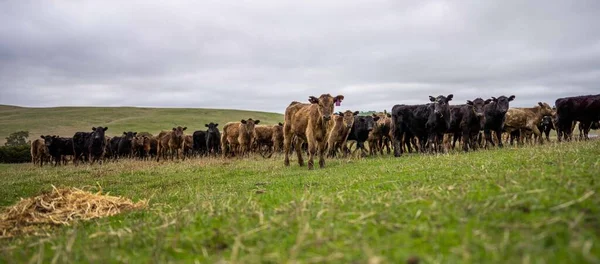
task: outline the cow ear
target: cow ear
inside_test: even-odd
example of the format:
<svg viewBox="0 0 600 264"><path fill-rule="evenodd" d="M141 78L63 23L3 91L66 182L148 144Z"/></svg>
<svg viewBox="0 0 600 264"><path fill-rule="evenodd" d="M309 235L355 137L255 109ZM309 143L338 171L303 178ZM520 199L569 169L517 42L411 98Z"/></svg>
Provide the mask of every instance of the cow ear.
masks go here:
<svg viewBox="0 0 600 264"><path fill-rule="evenodd" d="M453 98L453 94L449 94L446 98L446 100L447 102L452 100Z"/></svg>
<svg viewBox="0 0 600 264"><path fill-rule="evenodd" d="M435 102L436 99L432 96L429 96L429 98L431 102Z"/></svg>
<svg viewBox="0 0 600 264"><path fill-rule="evenodd" d="M377 121L381 118L379 116L375 116L373 117L374 121Z"/></svg>
<svg viewBox="0 0 600 264"><path fill-rule="evenodd" d="M544 104L542 102L538 102L538 105L542 107L544 107Z"/></svg>
<svg viewBox="0 0 600 264"><path fill-rule="evenodd" d="M278 124L279 126L283 126L283 123L279 122Z"/></svg>
<svg viewBox="0 0 600 264"><path fill-rule="evenodd" d="M220 124L216 123L215 126L216 127Z"/></svg>
<svg viewBox="0 0 600 264"><path fill-rule="evenodd" d="M341 112L338 112L338 115L343 116L344 115L343 112L339 111Z"/></svg>
<svg viewBox="0 0 600 264"><path fill-rule="evenodd" d="M508 99L508 101L511 101L515 99L515 95L511 95Z"/></svg>
<svg viewBox="0 0 600 264"><path fill-rule="evenodd" d="M127 132L123 132L123 135L127 135Z"/></svg>
<svg viewBox="0 0 600 264"><path fill-rule="evenodd" d="M391 114L389 113L387 113L386 116L391 118Z"/></svg>
<svg viewBox="0 0 600 264"><path fill-rule="evenodd" d="M243 120L239 121L243 124L246 124L247 123L246 120L241 119Z"/></svg>
<svg viewBox="0 0 600 264"><path fill-rule="evenodd" d="M254 124L259 124L260 122L260 120L256 120L255 119Z"/></svg>
<svg viewBox="0 0 600 264"><path fill-rule="evenodd" d="M174 127L173 126L172 131L176 131L176 128Z"/></svg>
<svg viewBox="0 0 600 264"><path fill-rule="evenodd" d="M344 100L344 96L342 95L337 95L334 99L334 103L337 102L342 102L340 101Z"/></svg>
<svg viewBox="0 0 600 264"><path fill-rule="evenodd" d="M205 127L209 127L209 125L207 124L205 124Z"/></svg>
<svg viewBox="0 0 600 264"><path fill-rule="evenodd" d="M473 103L473 102L469 100L467 100L467 105L471 105L472 107Z"/></svg>
<svg viewBox="0 0 600 264"><path fill-rule="evenodd" d="M492 101L496 102L499 100L495 97L491 97Z"/></svg>
<svg viewBox="0 0 600 264"><path fill-rule="evenodd" d="M313 96L309 96L309 102L312 104L317 104L318 102L318 98L317 98Z"/></svg>
<svg viewBox="0 0 600 264"><path fill-rule="evenodd" d="M188 127L183 127L182 131L183 130L184 132L187 128Z"/></svg>
<svg viewBox="0 0 600 264"><path fill-rule="evenodd" d="M136 136L137 134L137 132L134 132L133 135Z"/></svg>
<svg viewBox="0 0 600 264"><path fill-rule="evenodd" d="M360 112L359 111L356 111L352 113L354 114L352 115L357 116Z"/></svg>
<svg viewBox="0 0 600 264"><path fill-rule="evenodd" d="M488 99L484 101L484 104L488 104L493 100L490 99Z"/></svg>
<svg viewBox="0 0 600 264"><path fill-rule="evenodd" d="M40 138L44 139L46 138L42 135L40 135Z"/></svg>
<svg viewBox="0 0 600 264"><path fill-rule="evenodd" d="M96 129L96 127L92 127L92 131L95 131Z"/></svg>
<svg viewBox="0 0 600 264"><path fill-rule="evenodd" d="M108 130L108 127L104 127L103 130L106 131Z"/></svg>

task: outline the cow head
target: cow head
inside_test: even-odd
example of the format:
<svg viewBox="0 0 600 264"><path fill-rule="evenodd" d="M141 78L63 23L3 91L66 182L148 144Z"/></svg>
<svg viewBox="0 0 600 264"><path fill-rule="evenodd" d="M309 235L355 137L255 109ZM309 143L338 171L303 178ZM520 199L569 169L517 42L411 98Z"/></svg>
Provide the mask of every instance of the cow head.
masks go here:
<svg viewBox="0 0 600 264"><path fill-rule="evenodd" d="M509 102L515 99L515 96L513 95L509 96L511 97L501 96L497 98L495 97L491 97L492 100L496 105L497 110L503 114L507 112L509 108Z"/></svg>
<svg viewBox="0 0 600 264"><path fill-rule="evenodd" d="M284 124L280 122L279 121L278 126L284 127L283 126Z"/></svg>
<svg viewBox="0 0 600 264"><path fill-rule="evenodd" d="M137 132L133 132L129 131L131 132L123 132L123 138L129 141L132 141L137 134Z"/></svg>
<svg viewBox="0 0 600 264"><path fill-rule="evenodd" d="M439 95L438 97L429 96L430 101L434 104L434 114L440 117L449 116L449 103L453 98L453 94L449 94L448 96Z"/></svg>
<svg viewBox="0 0 600 264"><path fill-rule="evenodd" d="M105 127L92 127L92 136L93 140L97 141L101 141L104 137L105 139L105 131L109 128Z"/></svg>
<svg viewBox="0 0 600 264"><path fill-rule="evenodd" d="M543 117L541 123L540 121L540 126L547 127L552 127L553 119L552 121L552 116L547 115Z"/></svg>
<svg viewBox="0 0 600 264"><path fill-rule="evenodd" d="M44 136L44 135L39 136L43 139L44 139L45 145L46 147L50 147L53 143L54 141L58 139L58 136L54 136L48 135Z"/></svg>
<svg viewBox="0 0 600 264"><path fill-rule="evenodd" d="M360 133L361 132L368 132L372 131L375 125L375 123L379 118L380 117L375 118L372 116L355 116L354 124L353 128L356 128L356 131Z"/></svg>
<svg viewBox="0 0 600 264"><path fill-rule="evenodd" d="M244 120L242 118L241 122L246 128L247 133L250 134L254 133L254 131L255 125L260 123L260 120L253 120L252 118L248 118L250 119Z"/></svg>
<svg viewBox="0 0 600 264"><path fill-rule="evenodd" d="M334 105L336 102L340 102L344 99L344 95L339 95L335 97L334 97L329 94L323 94L318 98L311 96L309 98L309 103L318 105L318 111L319 115L323 118L324 121L329 121L331 118L331 116L334 112Z"/></svg>
<svg viewBox="0 0 600 264"><path fill-rule="evenodd" d="M479 118L483 118L484 116L484 106L490 103L491 101L491 99L484 100L480 98L476 98L475 100L471 101L472 100L467 100L467 105L471 106L474 114L475 114L475 116Z"/></svg>
<svg viewBox="0 0 600 264"><path fill-rule="evenodd" d="M188 128L186 127L177 126L172 128L172 137L181 140L185 139L184 138L184 131Z"/></svg>
<svg viewBox="0 0 600 264"><path fill-rule="evenodd" d="M205 124L205 127L207 127L207 132L206 130L207 136L210 134L214 136L216 136L219 132L218 128L218 123L214 123L212 122L208 124Z"/></svg>
<svg viewBox="0 0 600 264"><path fill-rule="evenodd" d="M359 111L351 112L353 111L348 110L344 112L339 112L338 115L342 117L342 121L343 125L347 128L351 128L353 126L354 122L354 116L358 115L359 113Z"/></svg>
<svg viewBox="0 0 600 264"><path fill-rule="evenodd" d="M552 115L553 112L551 106L548 104L544 102L538 102L538 106L540 107L540 112L542 116L551 115Z"/></svg>

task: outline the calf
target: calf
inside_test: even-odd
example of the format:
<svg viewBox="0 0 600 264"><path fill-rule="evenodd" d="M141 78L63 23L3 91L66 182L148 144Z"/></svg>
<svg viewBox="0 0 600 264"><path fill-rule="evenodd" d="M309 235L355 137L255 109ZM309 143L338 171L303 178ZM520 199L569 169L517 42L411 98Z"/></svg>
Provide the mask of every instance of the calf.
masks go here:
<svg viewBox="0 0 600 264"><path fill-rule="evenodd" d="M424 105L396 105L392 108L391 115L391 129L390 133L393 141L394 153L394 157L400 157L404 152L404 146L406 146L408 152L412 152L411 142L414 136L410 128L410 122L415 118L414 113L416 109Z"/></svg>
<svg viewBox="0 0 600 264"><path fill-rule="evenodd" d="M134 153L138 158L142 160L146 160L150 155L151 145L151 137L147 136L143 136L137 135L132 142L134 151L133 150Z"/></svg>
<svg viewBox="0 0 600 264"><path fill-rule="evenodd" d="M273 137L273 126L269 125L257 125L254 129L254 137L252 145L252 148L262 153L263 151L268 152L272 151L274 146Z"/></svg>
<svg viewBox="0 0 600 264"><path fill-rule="evenodd" d="M485 122L483 128L486 141L486 147L488 143L492 146L496 146L492 138L492 131L495 132L496 138L497 143L500 148L503 147L502 138L502 134L505 120L505 116L509 108L509 102L514 100L516 96L512 95L509 97L503 96L497 97L491 97L492 101L484 107Z"/></svg>
<svg viewBox="0 0 600 264"><path fill-rule="evenodd" d="M111 138L108 144L110 147L110 152L113 159L116 160L119 156L119 149L118 149L121 138L122 137L115 137Z"/></svg>
<svg viewBox="0 0 600 264"><path fill-rule="evenodd" d="M207 154L208 153L207 144L207 132L205 131L196 131L192 134L193 148L193 152L194 154L202 156Z"/></svg>
<svg viewBox="0 0 600 264"><path fill-rule="evenodd" d="M85 152L83 153L87 154L87 158L92 164L96 161L102 162L104 156L107 143L106 141L105 132L108 128L106 127L92 127L92 131L87 138L84 146ZM75 154L75 158L78 156Z"/></svg>
<svg viewBox="0 0 600 264"><path fill-rule="evenodd" d="M550 141L549 134L552 129L556 129L554 127L553 117L549 115L547 115L543 117L541 122L539 123L538 128L539 131L545 134L545 137L548 142ZM537 137L534 139L538 140Z"/></svg>
<svg viewBox="0 0 600 264"><path fill-rule="evenodd" d="M206 124L205 123L205 127L207 127L206 136L206 143L207 153L210 154L216 155L220 153L221 149L221 143L220 145L221 136L220 132L218 128L218 123L212 123Z"/></svg>
<svg viewBox="0 0 600 264"><path fill-rule="evenodd" d="M441 151L442 149L443 136L450 126L450 119L451 119L449 103L453 98L453 94L449 94L448 96L439 95L438 97L429 96L431 102L432 102L428 108L425 108L429 111L420 112L423 114L428 113L428 117L425 126L427 133L428 141L427 139L427 144L429 144L429 151L434 152Z"/></svg>
<svg viewBox="0 0 600 264"><path fill-rule="evenodd" d="M540 140L540 144L543 144L540 131L538 130L538 126L542 119L546 115L552 115L552 108L546 103L539 102L537 106L530 108L512 108L507 111L505 120L504 129L508 132L512 132L516 130L529 130L533 132ZM520 143L523 144L523 137L520 137Z"/></svg>
<svg viewBox="0 0 600 264"><path fill-rule="evenodd" d="M137 134L137 132L123 132L123 134L120 139L118 143L118 148L117 152L119 156L124 157L133 157L133 152L134 150L133 145L133 141L135 137Z"/></svg>
<svg viewBox="0 0 600 264"><path fill-rule="evenodd" d="M185 139L184 131L188 128L179 126L173 128L172 131L162 131L157 138L157 162L159 161L161 156L165 157L168 151L170 153L172 161L174 158L174 154L176 153L178 159L184 160L183 153L184 153Z"/></svg>
<svg viewBox="0 0 600 264"><path fill-rule="evenodd" d="M32 163L35 165L39 163L40 167L41 165L42 167L44 162L49 162L49 154L47 146L45 145L43 137L41 139L37 139L32 142L31 145L31 151L30 149L32 159Z"/></svg>
<svg viewBox="0 0 600 264"><path fill-rule="evenodd" d="M86 143L91 135L93 133L89 132L76 132L73 137L74 157L73 161L75 165L77 165L82 158L85 163L88 159L88 152L86 147Z"/></svg>
<svg viewBox="0 0 600 264"><path fill-rule="evenodd" d="M283 123L279 122L278 125L273 126L273 137L272 139L274 147L274 152L278 152L279 153L283 151L283 143L284 139L283 132Z"/></svg>
<svg viewBox="0 0 600 264"><path fill-rule="evenodd" d="M355 116L359 114L359 110L354 112L348 110L344 112L340 112L331 119L329 126L330 128L327 137L327 153L328 157L335 157L339 150L342 150L344 146L346 146L347 139L351 129L354 123ZM342 152L345 154L347 152Z"/></svg>
<svg viewBox="0 0 600 264"><path fill-rule="evenodd" d="M379 118L376 122L373 129L370 134L368 139L369 145L369 151L370 155L376 154L377 150L382 156L384 147L387 147L387 153L389 154L391 150L388 143L390 141L391 121L391 114L384 111L384 113L377 114L373 114L373 118L374 117L378 116Z"/></svg>
<svg viewBox="0 0 600 264"><path fill-rule="evenodd" d="M478 138L480 131L483 127L485 122L484 107L491 102L491 99L484 100L480 98L476 98L476 99L472 101L468 100L466 105L461 106L460 111L460 121L456 120L459 124L462 136L462 143L463 149L466 153L469 149L476 150L478 146Z"/></svg>
<svg viewBox="0 0 600 264"><path fill-rule="evenodd" d="M240 156L248 155L251 149L251 145L254 139L255 131L255 125L261 121L259 120L255 120L251 119L245 120L241 120L241 122L230 122L226 124L223 128L223 134L221 138L221 146L223 153L224 158L236 151L237 151Z"/></svg>
<svg viewBox="0 0 600 264"><path fill-rule="evenodd" d="M364 143L368 138L370 133L375 126L375 122L379 120L379 116L354 116L354 121L346 141L356 141L358 147L354 150L353 155L356 151L361 150L361 155L366 156L367 152ZM345 148L346 152L349 152L349 149ZM371 145L370 148L374 148Z"/></svg>
<svg viewBox="0 0 600 264"><path fill-rule="evenodd" d="M322 169L325 165L325 147L327 138L328 124L334 111L334 104L339 104L344 98L343 94L334 97L329 94L322 94L319 98L312 96L309 97L309 104L300 103L294 101L287 107L285 112L284 133L284 165L289 167L289 158L290 146L293 139L296 138L296 151L299 165L303 167L304 163L302 156L302 143L307 141L309 154L308 169L314 169L314 156L318 151L319 157L319 165Z"/></svg>
<svg viewBox="0 0 600 264"><path fill-rule="evenodd" d="M50 155L54 160L54 165L57 166L66 158L66 156L74 155L74 151L73 142L72 138L68 138L48 135L49 136L40 136L42 137Z"/></svg>
<svg viewBox="0 0 600 264"><path fill-rule="evenodd" d="M193 135L185 135L184 140L184 155L185 155L189 157L193 155L194 153L193 149L194 145Z"/></svg>
<svg viewBox="0 0 600 264"><path fill-rule="evenodd" d="M572 97L560 98L555 101L557 120L556 128L559 136L557 140L561 141L562 139L560 135L563 134L564 138L568 140L572 139L573 123L577 121L584 123L584 127L592 122L600 120L600 94L596 95L589 95Z"/></svg>

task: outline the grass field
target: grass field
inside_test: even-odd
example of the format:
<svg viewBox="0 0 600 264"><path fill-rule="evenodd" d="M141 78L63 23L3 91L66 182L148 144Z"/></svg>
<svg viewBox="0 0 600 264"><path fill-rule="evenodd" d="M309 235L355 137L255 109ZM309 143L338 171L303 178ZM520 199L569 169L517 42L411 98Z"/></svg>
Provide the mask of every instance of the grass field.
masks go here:
<svg viewBox="0 0 600 264"><path fill-rule="evenodd" d="M0 166L0 206L8 206L22 197L32 196L51 189L51 185L76 187L101 185L105 191L137 200L150 199L149 209L54 229L48 237L24 237L0 240L0 263L44 262L147 263L186 262L213 263L221 261L236 263L405 263L408 258L417 257L423 263L599 263L600 256L600 141L589 141L442 155L408 155L397 159L389 156L372 158L327 160L327 168L310 171L293 163L290 168L284 167L281 156L266 160L259 157L243 160L199 159L166 163L127 161L102 165L36 168L28 164Z"/></svg>
<svg viewBox="0 0 600 264"><path fill-rule="evenodd" d="M37 138L42 134L53 134L71 137L77 131L90 131L93 126L108 126L107 136L120 135L123 131L149 132L155 135L162 130L166 130L178 125L187 126L189 131L200 130L205 130L205 123L214 122L223 125L227 122L250 118L261 120L265 124L273 124L283 121L283 115L275 113L259 112L236 110L176 108L146 108L124 107L66 107L44 108L27 108L12 106L0 105L0 144L4 143L7 136L11 133L22 130L30 131L30 139Z"/></svg>

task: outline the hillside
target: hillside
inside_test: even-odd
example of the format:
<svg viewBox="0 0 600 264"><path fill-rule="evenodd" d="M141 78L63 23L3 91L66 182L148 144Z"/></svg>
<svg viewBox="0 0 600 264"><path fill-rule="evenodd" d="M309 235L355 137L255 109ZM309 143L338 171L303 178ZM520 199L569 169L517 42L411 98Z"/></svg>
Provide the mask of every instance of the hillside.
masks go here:
<svg viewBox="0 0 600 264"><path fill-rule="evenodd" d="M259 112L238 110L187 108L148 108L126 107L64 107L42 108L30 108L0 105L0 140L2 144L10 133L21 130L30 131L30 139L37 138L42 134L54 134L64 136L71 136L78 131L90 131L93 126L108 126L107 136L114 136L120 134L124 131L148 132L155 134L162 130L169 129L176 125L187 126L189 131L205 129L204 123L215 122L221 126L228 122L251 118L261 120L261 124L273 124L283 121L283 115L276 113Z"/></svg>

